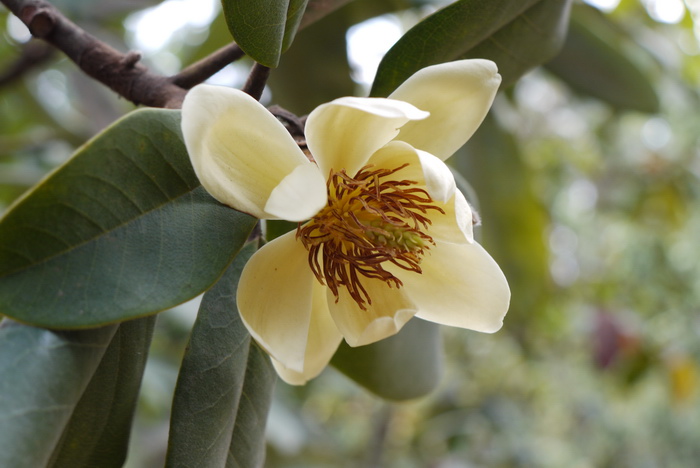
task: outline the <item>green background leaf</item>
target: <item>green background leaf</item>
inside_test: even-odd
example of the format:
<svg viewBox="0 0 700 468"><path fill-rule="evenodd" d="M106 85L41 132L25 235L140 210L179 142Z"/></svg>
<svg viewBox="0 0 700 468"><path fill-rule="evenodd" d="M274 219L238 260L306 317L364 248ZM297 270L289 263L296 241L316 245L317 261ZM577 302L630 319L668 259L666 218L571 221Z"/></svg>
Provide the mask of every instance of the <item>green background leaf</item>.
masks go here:
<svg viewBox="0 0 700 468"><path fill-rule="evenodd" d="M438 325L415 318L407 323L398 334L370 345L352 348L343 341L330 363L340 371L377 395L392 400L404 400L422 396L433 390L439 382L442 372L442 342Z"/></svg>
<svg viewBox="0 0 700 468"><path fill-rule="evenodd" d="M46 466L76 406L93 375L118 327L114 325L92 330L76 331L50 331L23 325L5 320L0 328L0 411L0 466L16 468L34 468Z"/></svg>
<svg viewBox="0 0 700 468"><path fill-rule="evenodd" d="M77 405L48 466L56 468L62 467L69 468L120 468L126 460L133 416L136 408L141 381L145 367L154 327L156 315L121 323L95 373Z"/></svg>
<svg viewBox="0 0 700 468"><path fill-rule="evenodd" d="M288 48L293 39L302 17L308 0L269 0L262 2L255 0L222 0L223 11L230 33L244 52L256 61L268 67L276 67L282 52Z"/></svg>
<svg viewBox="0 0 700 468"><path fill-rule="evenodd" d="M236 303L236 291L239 278L245 264L257 248L252 243L244 247L226 272L213 288L204 295L179 375L173 403L166 467L202 466L219 467L227 466L227 459L236 460L235 466L253 467L264 452L264 431L270 394L275 381L274 371L270 374L267 355L258 356L259 349L252 341L238 314Z"/></svg>
<svg viewBox="0 0 700 468"><path fill-rule="evenodd" d="M255 222L253 218L219 204L201 187L193 171L181 138L178 111L141 110L132 113L83 146L73 158L18 202L0 222L0 309L6 315L26 323L50 327L86 327L129 319L161 311L190 299L209 287L223 272L245 241Z"/></svg>
<svg viewBox="0 0 700 468"><path fill-rule="evenodd" d="M387 53L380 63L371 92L371 96L387 96L400 84L418 70L430 65L466 58L484 58L493 60L498 64L504 87L514 82L525 72L551 58L559 49L564 38L571 0L492 0L487 2L480 0L461 0L442 9L419 23L405 34Z"/></svg>
<svg viewBox="0 0 700 468"><path fill-rule="evenodd" d="M644 55L640 47L618 26L614 25L598 11L590 7L578 6L573 11L569 34L559 55L545 65L547 69L565 82L579 93L601 99L616 108L654 113L659 111L659 100L648 73L632 59ZM634 50L635 53L624 53L625 49Z"/></svg>

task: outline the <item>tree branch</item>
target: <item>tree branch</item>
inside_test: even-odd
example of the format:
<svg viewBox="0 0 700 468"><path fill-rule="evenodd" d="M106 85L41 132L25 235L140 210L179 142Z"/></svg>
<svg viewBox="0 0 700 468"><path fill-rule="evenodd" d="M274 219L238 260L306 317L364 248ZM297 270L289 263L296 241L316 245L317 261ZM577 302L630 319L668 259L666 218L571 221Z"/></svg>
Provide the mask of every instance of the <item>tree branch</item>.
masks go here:
<svg viewBox="0 0 700 468"><path fill-rule="evenodd" d="M135 52L122 53L91 35L72 22L50 3L44 0L0 0L10 11L26 24L33 36L44 40L67 55L84 73L107 86L121 96L135 104L156 107L179 108L188 89L202 82L228 64L241 57L243 53L237 45L232 44L220 49L204 59L186 68L171 78L151 72L148 68L139 62L141 56ZM301 29L352 0L310 0L300 28ZM262 75L254 73L251 77L259 82Z"/></svg>
<svg viewBox="0 0 700 468"><path fill-rule="evenodd" d="M42 0L1 0L20 20L26 24L33 36L43 39L65 53L73 61L89 76L103 83L120 95L136 104L141 104L156 107L165 107L176 108L180 106L186 91L169 81L166 77L152 73L143 65L139 63L140 55L134 52L123 54L84 31L65 17L51 4Z"/></svg>
<svg viewBox="0 0 700 468"><path fill-rule="evenodd" d="M239 59L245 55L237 44L232 43L223 47L201 60L189 66L170 78L172 83L185 89L189 89L198 84L203 82L229 64Z"/></svg>
<svg viewBox="0 0 700 468"><path fill-rule="evenodd" d="M0 75L0 86L6 85L21 77L30 70L52 58L55 54L55 49L49 45L40 41L32 40L22 46L19 57L5 70Z"/></svg>

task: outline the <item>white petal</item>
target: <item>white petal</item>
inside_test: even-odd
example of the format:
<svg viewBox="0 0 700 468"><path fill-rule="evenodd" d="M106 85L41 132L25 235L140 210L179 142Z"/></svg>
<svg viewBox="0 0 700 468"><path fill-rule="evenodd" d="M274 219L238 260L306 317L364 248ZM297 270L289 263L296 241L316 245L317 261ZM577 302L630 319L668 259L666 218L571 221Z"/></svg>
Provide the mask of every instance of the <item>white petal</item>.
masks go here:
<svg viewBox="0 0 700 468"><path fill-rule="evenodd" d="M279 376L287 383L293 385L302 385L319 374L328 364L341 341L342 337L330 315L328 309L326 294L326 288L315 280L313 288L312 299L313 304L308 333L306 350L303 367L301 371L290 368L273 358L272 362Z"/></svg>
<svg viewBox="0 0 700 468"><path fill-rule="evenodd" d="M404 274L401 278L404 283L406 292L419 308L416 317L446 325L490 333L500 329L510 301L510 290L506 279L498 265L477 242L464 244L439 243L431 248L430 253L425 256L421 264L422 274Z"/></svg>
<svg viewBox="0 0 700 468"><path fill-rule="evenodd" d="M390 287L387 283L380 280L360 277L361 285L367 290L372 302L370 305L365 304L367 310L362 310L344 287L339 287L339 296L337 302L331 291L327 292L330 313L342 335L350 346L360 346L372 343L396 334L403 326L416 312L416 308L413 302L407 298L403 288Z"/></svg>
<svg viewBox="0 0 700 468"><path fill-rule="evenodd" d="M297 166L310 164L308 160L284 126L258 102L247 94L235 89L206 85L200 85L193 88L187 95L183 103L181 125L186 146L195 171L201 183L213 197L225 204L259 218L273 218L264 208L272 192Z"/></svg>
<svg viewBox="0 0 700 468"><path fill-rule="evenodd" d="M426 118L428 114L404 102L380 98L363 98L345 97L317 107L308 117L305 131L308 148L325 177L327 177L331 168L337 171L345 169L348 175L353 176L367 161L372 154L396 136L400 127L410 120Z"/></svg>
<svg viewBox="0 0 700 468"><path fill-rule="evenodd" d="M314 342L314 346L319 346L318 338L309 333L311 328L320 326L318 317L329 313L326 301L317 299L324 294L313 291L317 282L308 264L308 252L296 238L294 231L282 236L265 245L251 257L242 272L237 292L237 304L242 320L255 340L274 358L290 369L301 373L305 371L309 340Z"/></svg>
<svg viewBox="0 0 700 468"><path fill-rule="evenodd" d="M273 190L265 206L265 212L276 217L290 221L302 221L310 218L323 208L327 201L327 191L325 179L315 164L310 162L298 166L279 183Z"/></svg>
<svg viewBox="0 0 700 468"><path fill-rule="evenodd" d="M430 116L425 120L410 122L403 126L396 139L407 142L415 147L428 152L443 160L448 158L468 140L481 123L488 112L501 81L495 63L481 59L471 59L440 64L424 68L415 73L391 94L390 98L406 101L423 110L430 112Z"/></svg>

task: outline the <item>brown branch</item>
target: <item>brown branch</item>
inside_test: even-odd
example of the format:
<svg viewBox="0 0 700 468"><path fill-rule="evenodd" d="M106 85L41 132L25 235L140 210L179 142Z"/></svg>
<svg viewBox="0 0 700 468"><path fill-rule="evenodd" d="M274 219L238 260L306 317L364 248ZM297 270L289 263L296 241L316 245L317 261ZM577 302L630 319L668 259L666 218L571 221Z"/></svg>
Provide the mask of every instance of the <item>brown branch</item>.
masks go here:
<svg viewBox="0 0 700 468"><path fill-rule="evenodd" d="M0 86L6 85L21 77L29 71L49 60L55 55L55 49L48 44L38 41L32 40L22 46L20 54L14 62L7 67L0 75Z"/></svg>
<svg viewBox="0 0 700 468"><path fill-rule="evenodd" d="M270 68L267 67L258 63L255 63L252 68L247 80L242 90L257 100L260 100L266 83L270 74Z"/></svg>
<svg viewBox="0 0 700 468"><path fill-rule="evenodd" d="M170 78L172 83L185 89L189 89L198 84L203 82L229 64L243 57L244 53L237 44L232 43L223 47L201 60L189 66Z"/></svg>
<svg viewBox="0 0 700 468"><path fill-rule="evenodd" d="M171 78L153 73L139 61L141 56L135 52L121 53L88 33L72 22L46 0L0 0L10 11L26 24L33 36L40 38L66 54L84 73L107 86L121 96L135 104L156 107L179 108L188 89L205 80L228 64L242 56L243 52L234 44L224 47L206 58L186 68ZM300 28L301 29L352 0L310 0ZM265 82L266 78L254 74L254 83ZM250 93L263 92L251 88ZM270 72L260 70L262 74Z"/></svg>
<svg viewBox="0 0 700 468"><path fill-rule="evenodd" d="M165 107L176 108L180 106L186 92L184 89L170 82L166 77L152 73L143 65L139 63L140 55L134 52L123 54L89 34L70 21L49 3L43 0L1 0L20 20L26 24L33 36L43 39L65 53L86 74L106 85L120 95L136 104L141 104L156 107Z"/></svg>

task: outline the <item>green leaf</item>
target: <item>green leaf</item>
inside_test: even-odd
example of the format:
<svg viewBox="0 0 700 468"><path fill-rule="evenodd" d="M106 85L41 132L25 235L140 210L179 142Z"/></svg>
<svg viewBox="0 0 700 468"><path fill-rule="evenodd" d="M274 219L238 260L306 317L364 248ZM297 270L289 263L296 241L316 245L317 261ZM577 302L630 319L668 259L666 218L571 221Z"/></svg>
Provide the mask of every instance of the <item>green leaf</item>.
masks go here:
<svg viewBox="0 0 700 468"><path fill-rule="evenodd" d="M202 466L223 467L228 462L230 449L242 467L257 466L260 447L264 448L264 432L270 392L274 383L274 371L269 379L269 358L258 355L260 351L252 341L238 314L236 306L236 291L239 278L245 264L257 248L252 243L244 247L224 275L211 290L204 295L179 375L174 398L166 467ZM243 435L238 433L239 428L246 428Z"/></svg>
<svg viewBox="0 0 700 468"><path fill-rule="evenodd" d="M371 96L387 96L399 85L417 71L429 65L467 58L484 58L493 60L498 66L505 86L513 83L528 70L550 59L559 49L564 39L571 0L460 0L431 15L407 32L386 54L380 64L371 92Z"/></svg>
<svg viewBox="0 0 700 468"><path fill-rule="evenodd" d="M546 68L579 93L601 99L617 109L654 113L659 111L659 100L649 76L631 57L643 55L640 47L636 44L619 28L614 25L601 13L593 8L581 6L574 8L569 34L559 55L546 64Z"/></svg>
<svg viewBox="0 0 700 468"><path fill-rule="evenodd" d="M255 222L254 218L237 212L218 203L200 186L189 161L179 129L180 112L148 109L131 113L81 148L75 156L17 203L0 222L0 309L6 315L27 323L49 327L78 328L126 320L164 310L190 299L211 286L226 268L246 239Z"/></svg>
<svg viewBox="0 0 700 468"><path fill-rule="evenodd" d="M308 0L269 0L262 2L255 0L222 0L223 11L230 32L234 39L244 52L256 61L268 67L274 67L278 65L281 53L291 45L306 7Z"/></svg>
<svg viewBox="0 0 700 468"><path fill-rule="evenodd" d="M142 377L145 367L154 327L156 315L120 324L95 373L77 405L49 466L71 468L89 468L98 466L102 468L120 468L126 460L133 415L136 407Z"/></svg>
<svg viewBox="0 0 700 468"><path fill-rule="evenodd" d="M353 348L342 342L331 362L333 366L364 387L381 397L392 400L405 400L422 396L433 390L437 385L442 374L442 342L438 325L415 318L407 323L398 334L378 342L365 346Z"/></svg>
<svg viewBox="0 0 700 468"><path fill-rule="evenodd" d="M52 331L21 325L7 320L0 324L0 414L0 467L33 468L46 466L76 406L93 375L118 327L114 325L97 329L78 331Z"/></svg>
<svg viewBox="0 0 700 468"><path fill-rule="evenodd" d="M265 457L265 449L266 445L265 432L267 418L272 400L274 387L277 376L267 354L256 343L251 343L243 388L236 415L236 420L225 468L237 468L262 467Z"/></svg>

